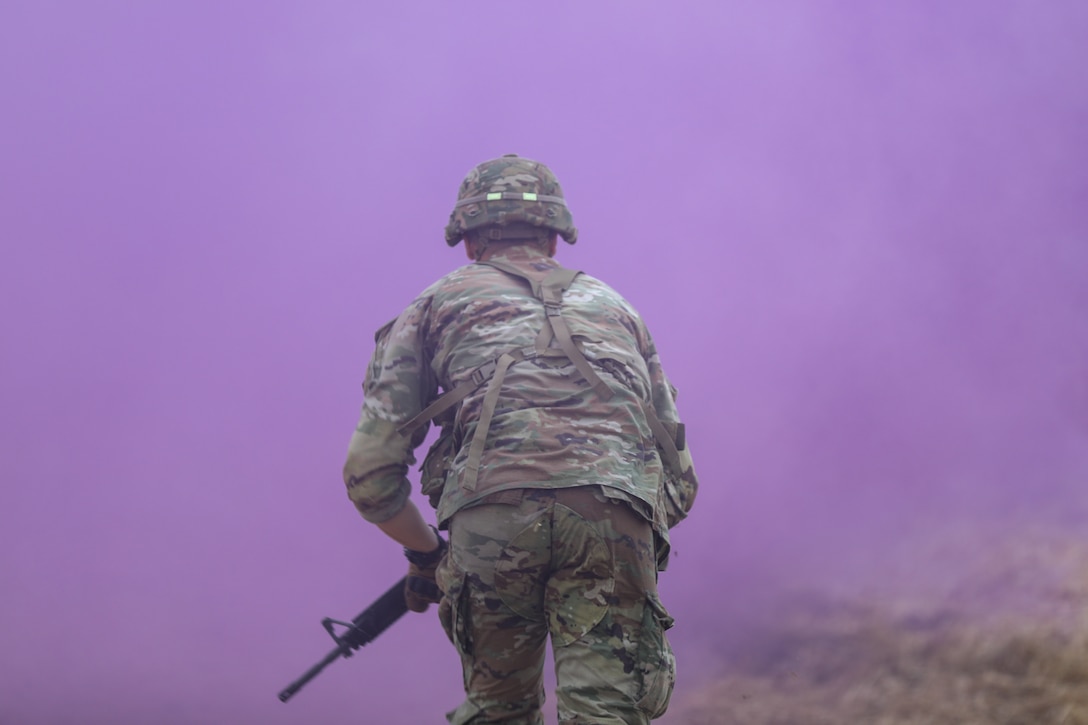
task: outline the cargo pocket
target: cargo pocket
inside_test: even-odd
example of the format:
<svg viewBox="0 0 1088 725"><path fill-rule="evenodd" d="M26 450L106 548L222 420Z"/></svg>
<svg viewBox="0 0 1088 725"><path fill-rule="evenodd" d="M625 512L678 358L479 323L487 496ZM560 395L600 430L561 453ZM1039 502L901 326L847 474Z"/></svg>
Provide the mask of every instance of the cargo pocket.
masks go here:
<svg viewBox="0 0 1088 725"><path fill-rule="evenodd" d="M438 608L438 615L442 626L451 642L462 656L471 654L472 645L468 627L468 606L467 575L459 571L452 579L449 575L443 577L443 570L440 566L438 574L439 586L445 591Z"/></svg>
<svg viewBox="0 0 1088 725"><path fill-rule="evenodd" d="M674 621L669 615L661 603L656 594L649 594L644 610L642 625L642 634L639 646L639 670L642 678L640 698L635 705L652 719L659 717L666 711L672 694L675 681L675 658L664 632L673 626Z"/></svg>
<svg viewBox="0 0 1088 725"><path fill-rule="evenodd" d="M456 452L452 425L445 425L442 429L438 438L430 448L420 468L420 475L421 493L428 498L431 506L437 510L444 488L448 470L453 457Z"/></svg>

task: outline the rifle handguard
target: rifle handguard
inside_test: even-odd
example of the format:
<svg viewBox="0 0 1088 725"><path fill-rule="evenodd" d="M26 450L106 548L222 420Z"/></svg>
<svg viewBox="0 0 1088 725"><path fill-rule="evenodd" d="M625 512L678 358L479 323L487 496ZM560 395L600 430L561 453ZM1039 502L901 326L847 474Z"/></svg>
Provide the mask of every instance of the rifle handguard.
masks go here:
<svg viewBox="0 0 1088 725"><path fill-rule="evenodd" d="M430 552L421 552L404 547L404 555L410 563L421 569L425 569L433 566L437 564L448 547L446 542L435 527L431 526L435 533L439 543L437 548Z"/></svg>

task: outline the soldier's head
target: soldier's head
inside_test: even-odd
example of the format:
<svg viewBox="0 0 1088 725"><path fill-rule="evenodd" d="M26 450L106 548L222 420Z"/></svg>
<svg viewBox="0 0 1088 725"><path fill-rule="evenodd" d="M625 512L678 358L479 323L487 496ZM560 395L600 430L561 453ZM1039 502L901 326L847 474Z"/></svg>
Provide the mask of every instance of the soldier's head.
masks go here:
<svg viewBox="0 0 1088 725"><path fill-rule="evenodd" d="M459 188L458 198L445 231L446 243L453 247L462 240L466 240L466 254L477 260L490 246L512 244L537 244L554 255L558 235L571 245L577 241L577 233L557 179L548 166L512 153L480 164L466 175Z"/></svg>

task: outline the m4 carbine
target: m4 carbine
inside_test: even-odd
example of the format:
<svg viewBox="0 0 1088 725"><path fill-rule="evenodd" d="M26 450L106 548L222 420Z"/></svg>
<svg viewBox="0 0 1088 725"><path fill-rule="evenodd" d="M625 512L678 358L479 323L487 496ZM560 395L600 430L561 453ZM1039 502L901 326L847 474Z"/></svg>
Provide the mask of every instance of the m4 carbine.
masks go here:
<svg viewBox="0 0 1088 725"><path fill-rule="evenodd" d="M336 659L349 657L358 649L372 641L400 618L407 610L404 594L405 578L402 578L349 623L336 620L327 617L322 620L322 625L337 645L319 662L278 694L279 700L285 703L300 689ZM345 628L339 635L335 630L336 625Z"/></svg>

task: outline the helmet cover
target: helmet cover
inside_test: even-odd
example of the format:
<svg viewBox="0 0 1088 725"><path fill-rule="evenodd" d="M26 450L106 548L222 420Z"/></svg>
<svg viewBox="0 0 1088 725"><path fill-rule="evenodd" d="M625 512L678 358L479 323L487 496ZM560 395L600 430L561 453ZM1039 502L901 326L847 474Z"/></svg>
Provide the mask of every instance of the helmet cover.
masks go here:
<svg viewBox="0 0 1088 725"><path fill-rule="evenodd" d="M479 228L529 225L557 232L567 243L574 244L578 234L556 177L545 164L513 154L507 155L481 163L466 175L459 188L458 199L445 230L445 238L449 246L455 246L470 232Z"/></svg>

